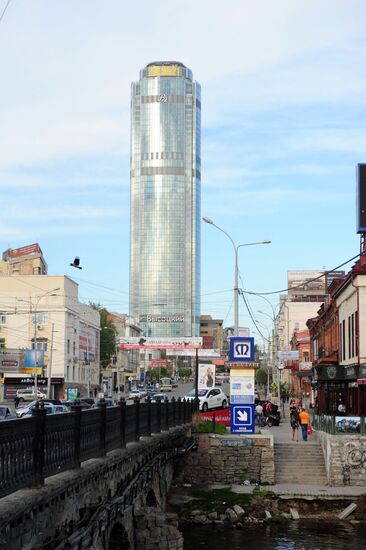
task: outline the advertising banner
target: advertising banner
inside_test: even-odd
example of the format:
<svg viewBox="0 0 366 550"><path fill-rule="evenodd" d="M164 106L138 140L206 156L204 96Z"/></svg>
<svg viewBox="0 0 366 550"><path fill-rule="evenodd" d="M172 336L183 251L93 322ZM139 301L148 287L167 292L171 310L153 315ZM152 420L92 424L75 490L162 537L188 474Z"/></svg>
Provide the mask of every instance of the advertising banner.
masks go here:
<svg viewBox="0 0 366 550"><path fill-rule="evenodd" d="M200 414L200 418L205 421L212 421L213 419L214 414L215 416L215 422L226 426L230 426L230 410L228 407L228 409L213 411L201 412Z"/></svg>
<svg viewBox="0 0 366 550"><path fill-rule="evenodd" d="M233 396L243 396L254 395L255 382L254 381L254 376L236 376L230 378L230 398L232 399Z"/></svg>
<svg viewBox="0 0 366 550"><path fill-rule="evenodd" d="M198 389L207 389L211 388L215 386L215 371L216 367L213 365L199 364L198 369Z"/></svg>
<svg viewBox="0 0 366 550"><path fill-rule="evenodd" d="M39 367L43 367L44 363L44 354L43 350L41 350L27 349L26 351L25 349L24 367L33 367L31 368Z"/></svg>
<svg viewBox="0 0 366 550"><path fill-rule="evenodd" d="M277 354L278 359L281 361L298 360L299 358L299 351L294 351L290 350L288 351L278 351Z"/></svg>
<svg viewBox="0 0 366 550"><path fill-rule="evenodd" d="M135 337L125 338L121 337L117 339L118 344L121 349L194 349L198 346L202 347L202 338L198 337L192 338L152 338Z"/></svg>
<svg viewBox="0 0 366 550"><path fill-rule="evenodd" d="M25 354L24 350L14 349L0 349L0 371L9 372L21 372L24 365Z"/></svg>

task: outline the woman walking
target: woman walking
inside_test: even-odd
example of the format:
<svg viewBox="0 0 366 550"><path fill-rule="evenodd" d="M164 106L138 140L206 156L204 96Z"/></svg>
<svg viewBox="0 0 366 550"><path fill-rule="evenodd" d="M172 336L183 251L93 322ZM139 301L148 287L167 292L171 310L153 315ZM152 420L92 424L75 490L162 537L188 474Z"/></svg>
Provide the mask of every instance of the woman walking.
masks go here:
<svg viewBox="0 0 366 550"><path fill-rule="evenodd" d="M291 411L290 419L290 423L292 430L292 441L294 441L296 435L296 440L298 443L298 438L300 419L298 409L294 408Z"/></svg>

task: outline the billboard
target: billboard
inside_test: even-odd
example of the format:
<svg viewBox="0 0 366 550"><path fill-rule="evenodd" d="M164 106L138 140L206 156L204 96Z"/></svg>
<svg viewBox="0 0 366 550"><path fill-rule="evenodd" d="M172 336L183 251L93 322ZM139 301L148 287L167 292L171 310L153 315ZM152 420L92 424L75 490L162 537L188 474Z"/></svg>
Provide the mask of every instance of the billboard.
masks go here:
<svg viewBox="0 0 366 550"><path fill-rule="evenodd" d="M193 338L189 337L185 338L166 338L132 337L127 338L121 337L117 339L118 344L121 349L195 349L197 346L202 347L202 338L198 337Z"/></svg>
<svg viewBox="0 0 366 550"><path fill-rule="evenodd" d="M0 349L0 371L4 372L21 372L24 365L25 354L25 350L13 349Z"/></svg>
<svg viewBox="0 0 366 550"><path fill-rule="evenodd" d="M230 377L230 399L234 396L249 396L254 395L255 390L255 386L254 375L249 376L234 376Z"/></svg>
<svg viewBox="0 0 366 550"><path fill-rule="evenodd" d="M326 290L326 279L324 271L315 271L307 270L305 271L288 271L288 290L289 294L325 294Z"/></svg>
<svg viewBox="0 0 366 550"><path fill-rule="evenodd" d="M284 361L299 360L299 351L297 350L290 350L288 351L279 351L277 352L277 356L280 361Z"/></svg>
<svg viewBox="0 0 366 550"><path fill-rule="evenodd" d="M24 367L35 368L36 366L39 367L43 367L44 363L44 354L43 350L26 349L25 352L24 363Z"/></svg>
<svg viewBox="0 0 366 550"><path fill-rule="evenodd" d="M38 243L33 244L29 245L19 248L15 249L11 249L10 254L10 258L14 258L31 254L39 253L42 254L42 252Z"/></svg>
<svg viewBox="0 0 366 550"><path fill-rule="evenodd" d="M84 325L81 329L79 336L79 359L85 361L89 360L94 361L96 357L96 346L97 338L95 329L90 328L85 326Z"/></svg>
<svg viewBox="0 0 366 550"><path fill-rule="evenodd" d="M238 336L245 337L249 337L250 335L250 329L247 327L238 327ZM233 327L226 327L224 330L225 335L226 339L228 339L233 336L234 336L235 332L235 328Z"/></svg>
<svg viewBox="0 0 366 550"><path fill-rule="evenodd" d="M198 389L207 389L211 388L215 386L215 371L216 367L214 365L200 364L198 366Z"/></svg>

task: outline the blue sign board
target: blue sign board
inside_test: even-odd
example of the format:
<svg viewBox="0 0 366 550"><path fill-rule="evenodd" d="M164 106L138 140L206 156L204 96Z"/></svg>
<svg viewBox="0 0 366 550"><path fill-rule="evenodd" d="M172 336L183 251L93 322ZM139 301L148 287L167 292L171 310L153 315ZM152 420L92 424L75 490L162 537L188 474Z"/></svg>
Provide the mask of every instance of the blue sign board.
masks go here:
<svg viewBox="0 0 366 550"><path fill-rule="evenodd" d="M254 360L254 337L237 337L235 336L230 338L230 361L236 361L240 362L244 361L253 362Z"/></svg>
<svg viewBox="0 0 366 550"><path fill-rule="evenodd" d="M230 429L231 433L236 434L248 433L255 434L255 419L254 404L231 404L231 413L230 417L231 421Z"/></svg>
<svg viewBox="0 0 366 550"><path fill-rule="evenodd" d="M253 404L255 401L255 396L253 395L230 395L230 403L237 404Z"/></svg>

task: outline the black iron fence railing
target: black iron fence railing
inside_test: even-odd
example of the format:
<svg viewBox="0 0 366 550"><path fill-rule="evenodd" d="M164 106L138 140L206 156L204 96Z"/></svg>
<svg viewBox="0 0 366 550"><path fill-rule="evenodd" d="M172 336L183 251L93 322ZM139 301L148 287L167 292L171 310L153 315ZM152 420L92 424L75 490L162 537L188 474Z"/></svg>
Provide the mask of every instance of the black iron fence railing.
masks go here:
<svg viewBox="0 0 366 550"><path fill-rule="evenodd" d="M70 469L80 467L81 462L93 458L101 457L111 450L125 447L127 443L138 441L141 436L146 436L168 430L169 428L191 422L193 414L197 408L194 400L173 399L151 404L150 398L140 403L137 398L132 405L126 406L125 400L121 399L115 407L107 407L104 400L99 401L96 408L83 411L77 401L71 408L71 412L62 414L46 415L46 410L42 401L33 411L31 417L0 422L0 498L22 488L43 484L46 477Z"/></svg>
<svg viewBox="0 0 366 550"><path fill-rule="evenodd" d="M325 432L332 435L348 435L353 434L366 435L365 417L361 416L341 415L314 414L313 417L312 425L314 429Z"/></svg>

